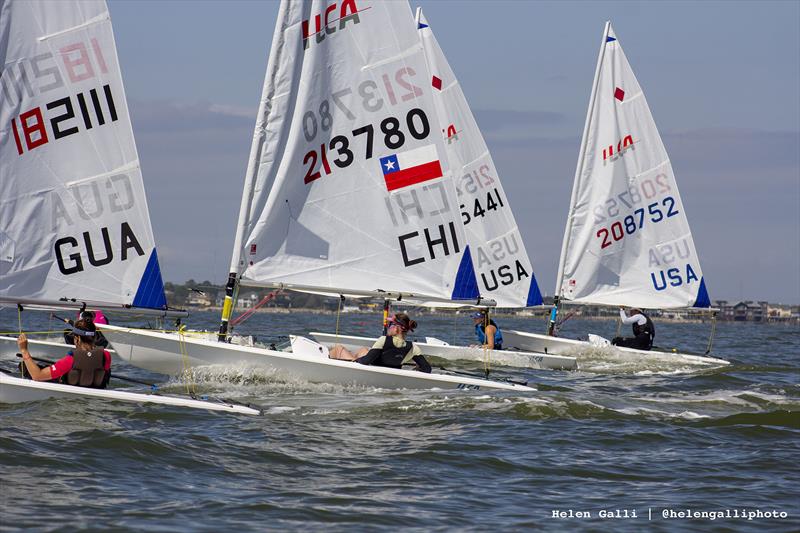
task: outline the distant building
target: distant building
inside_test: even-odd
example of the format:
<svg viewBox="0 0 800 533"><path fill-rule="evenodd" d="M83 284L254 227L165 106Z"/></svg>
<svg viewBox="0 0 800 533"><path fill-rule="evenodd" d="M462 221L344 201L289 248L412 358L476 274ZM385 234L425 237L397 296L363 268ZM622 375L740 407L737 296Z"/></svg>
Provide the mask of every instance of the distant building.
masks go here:
<svg viewBox="0 0 800 533"><path fill-rule="evenodd" d="M768 315L767 310L768 303L764 301L756 303L749 300L745 301L741 301L733 306L733 321L764 321L764 318Z"/></svg>
<svg viewBox="0 0 800 533"><path fill-rule="evenodd" d="M187 299L186 304L190 306L207 307L211 306L212 302L208 296L204 294L195 293L191 293Z"/></svg>

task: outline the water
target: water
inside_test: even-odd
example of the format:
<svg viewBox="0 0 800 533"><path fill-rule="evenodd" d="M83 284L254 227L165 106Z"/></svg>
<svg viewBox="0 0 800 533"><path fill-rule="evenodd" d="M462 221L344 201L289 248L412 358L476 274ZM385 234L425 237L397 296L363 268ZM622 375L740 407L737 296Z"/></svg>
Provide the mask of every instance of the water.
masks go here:
<svg viewBox="0 0 800 533"><path fill-rule="evenodd" d="M69 530L102 528L157 531L282 530L525 530L704 530L712 527L740 531L795 531L800 528L799 479L800 438L800 329L796 326L720 322L712 354L735 363L724 369L616 365L593 359L576 373L495 368L497 375L527 379L541 390L529 395L475 391L394 391L270 381L267 375L246 367L227 374L197 372L199 390L257 404L265 410L263 417L236 416L158 406L144 407L120 403L51 401L0 406L0 530ZM265 341L282 341L282 334L335 330L336 315L296 314L257 314L239 330ZM709 325L657 323L657 344L702 353L707 345ZM471 342L470 319L422 315L417 333L453 342ZM562 335L615 335L615 322L569 320ZM374 334L377 319L372 315L348 314L339 319L342 333ZM166 382L167 378L117 362L115 372L139 379ZM502 327L542 332L541 320L501 318ZM25 312L23 326L30 331L54 328L45 315ZM0 310L0 330L17 331L17 311ZM194 313L192 326L215 328L217 314ZM706 514L701 518L663 518L686 510ZM173 378L163 389L178 394L184 386ZM617 510L620 519L601 519L600 512ZM787 513L786 518L758 518L757 513ZM480 370L481 363L460 365L461 370ZM734 516L753 512L752 520Z"/></svg>

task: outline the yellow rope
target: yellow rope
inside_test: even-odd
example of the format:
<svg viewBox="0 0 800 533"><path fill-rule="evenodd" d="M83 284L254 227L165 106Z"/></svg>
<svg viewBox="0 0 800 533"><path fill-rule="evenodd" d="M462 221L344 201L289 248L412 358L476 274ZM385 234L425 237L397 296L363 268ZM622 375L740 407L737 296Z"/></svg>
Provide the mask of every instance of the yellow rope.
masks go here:
<svg viewBox="0 0 800 533"><path fill-rule="evenodd" d="M338 302L337 309L336 323L335 332L336 337L338 338L339 334L339 329L340 317L342 306L342 298L340 297Z"/></svg>
<svg viewBox="0 0 800 533"><path fill-rule="evenodd" d="M21 336L22 332L22 328L21 317L22 308L19 304L17 307L18 313L18 321L19 333ZM25 371L25 364L24 357L23 359L20 363L20 369L21 377L24 378L25 376L24 369Z"/></svg>
<svg viewBox="0 0 800 533"><path fill-rule="evenodd" d="M489 309L487 308L484 315L484 335L485 339L484 350L484 370L486 375L488 376L490 372L491 368L491 349L489 348L488 339L487 329L490 324Z"/></svg>
<svg viewBox="0 0 800 533"><path fill-rule="evenodd" d="M717 314L714 310L712 313L712 326L710 335L709 340L705 354L708 355L711 351L715 334L717 323Z"/></svg>
<svg viewBox="0 0 800 533"><path fill-rule="evenodd" d="M188 350L185 340L185 326L181 326L177 332L179 337L179 345L182 361L182 367L184 379L184 383L188 394L192 396L196 395L196 387L193 379L191 367L189 359Z"/></svg>

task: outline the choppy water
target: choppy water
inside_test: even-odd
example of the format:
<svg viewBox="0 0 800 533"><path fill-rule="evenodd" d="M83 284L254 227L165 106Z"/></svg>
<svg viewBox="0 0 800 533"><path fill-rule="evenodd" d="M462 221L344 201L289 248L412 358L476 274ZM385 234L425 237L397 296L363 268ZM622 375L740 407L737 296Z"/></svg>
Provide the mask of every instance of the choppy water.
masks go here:
<svg viewBox="0 0 800 533"><path fill-rule="evenodd" d="M524 377L541 390L535 394L375 390L271 381L268 376L247 367L226 373L197 371L200 390L257 404L266 411L261 418L115 403L50 401L0 406L0 530L48 530L103 529L163 531L278 530L524 530L697 530L713 528L741 531L800 529L800 329L795 326L719 323L713 354L735 363L724 369L636 366L589 360L577 373L496 368L497 376ZM291 315L258 314L239 330L264 340L279 341L282 334L335 330L336 316L295 313ZM704 353L709 325L657 323L657 345ZM471 320L425 316L417 333L457 342L471 341ZM615 335L615 322L568 320L562 335ZM340 331L354 334L375 334L376 316L342 315ZM140 379L164 382L167 378L118 363L115 372ZM25 312L22 326L31 332L51 328L46 316ZM503 318L502 327L543 331L541 320ZM17 312L0 311L0 331L17 330ZM216 328L216 314L196 313L191 325ZM616 510L629 518L602 519L599 512ZM179 393L183 384L173 379L163 390ZM787 513L786 518L759 517L758 513ZM678 518L685 512L707 513L698 518ZM462 370L480 370L480 363L460 366ZM578 512L589 512L592 518L576 518Z"/></svg>

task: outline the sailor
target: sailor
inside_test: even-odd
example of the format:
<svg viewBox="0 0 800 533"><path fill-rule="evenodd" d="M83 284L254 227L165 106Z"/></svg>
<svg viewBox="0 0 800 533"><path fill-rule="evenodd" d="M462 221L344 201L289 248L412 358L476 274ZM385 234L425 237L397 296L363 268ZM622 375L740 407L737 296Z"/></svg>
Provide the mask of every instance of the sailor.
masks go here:
<svg viewBox="0 0 800 533"><path fill-rule="evenodd" d="M66 356L51 365L41 368L35 363L28 349L28 340L24 333L19 335L18 344L26 370L32 379L36 381L45 381L60 380L64 383L83 387L106 388L110 376L111 360L110 352L95 346L96 327L92 321L83 318L76 321L72 330L74 341L75 349L69 351Z"/></svg>
<svg viewBox="0 0 800 533"><path fill-rule="evenodd" d="M615 337L612 341L613 345L638 349L643 350L651 350L655 333L655 328L651 319L641 310L637 308L633 308L626 314L624 308L620 308L620 319L623 324L631 324L634 337Z"/></svg>
<svg viewBox="0 0 800 533"><path fill-rule="evenodd" d="M431 373L431 366L422 354L420 348L412 342L406 340L407 333L414 330L417 325L416 321L411 320L406 313L398 313L389 318L387 325L387 335L379 337L370 350L363 348L354 354L350 352L342 345L336 345L330 351L329 358L344 360L356 361L361 364L387 367L400 369L403 365L412 363L416 366L415 370Z"/></svg>
<svg viewBox="0 0 800 533"><path fill-rule="evenodd" d="M82 318L90 320L96 325L99 324L108 324L109 322L101 310L91 311L86 310L79 313L78 319ZM64 338L66 343L70 345L74 344L74 336L72 332L72 326L74 325L74 321L67 319L63 319L64 322L70 326L70 327L64 330ZM98 331L95 334L95 346L105 348L107 347L109 343L107 339L103 336L102 332Z"/></svg>
<svg viewBox="0 0 800 533"><path fill-rule="evenodd" d="M470 314L474 322L476 335L480 346L492 350L502 350L503 338L498 325L491 319L487 320L487 316L485 312L481 311Z"/></svg>

